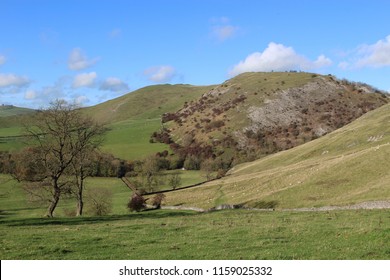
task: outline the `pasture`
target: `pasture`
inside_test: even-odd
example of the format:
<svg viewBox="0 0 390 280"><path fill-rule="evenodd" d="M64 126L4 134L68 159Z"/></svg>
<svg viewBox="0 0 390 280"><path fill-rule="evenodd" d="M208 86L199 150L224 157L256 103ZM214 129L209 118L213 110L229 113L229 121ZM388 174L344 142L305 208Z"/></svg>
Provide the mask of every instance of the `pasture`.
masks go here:
<svg viewBox="0 0 390 280"><path fill-rule="evenodd" d="M93 216L88 214L82 217L68 217L64 215L64 210L75 206L75 200L62 200L54 219L42 218L44 207L29 203L26 195L20 186L8 176L0 175L0 232L1 236L0 253L1 259L81 259L208 259L390 259L390 247L388 243L390 232L390 212L385 210L334 211L326 212L290 212L280 211L228 210L204 213L179 210L157 210L134 213L128 211L125 205L130 194L129 190L116 178L91 178L88 188L104 188L111 189L113 193L113 205L112 214L105 216Z"/></svg>

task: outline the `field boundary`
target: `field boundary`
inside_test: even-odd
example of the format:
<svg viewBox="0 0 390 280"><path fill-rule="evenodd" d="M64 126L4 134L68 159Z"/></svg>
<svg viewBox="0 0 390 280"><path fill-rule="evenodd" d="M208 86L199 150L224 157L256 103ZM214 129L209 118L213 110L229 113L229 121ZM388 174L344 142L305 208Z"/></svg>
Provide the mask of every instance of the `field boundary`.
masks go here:
<svg viewBox="0 0 390 280"><path fill-rule="evenodd" d="M268 208L254 208L246 207L239 205L232 205L226 204L217 206L209 209L205 209L197 207L183 206L161 206L161 209L170 210L186 210L200 212L208 212L224 210L232 209L236 209L256 211L270 211L293 212L323 212L341 210L363 210L386 209L390 209L390 199L385 201L374 201L364 202L352 205L344 206L325 206L321 207L301 208L282 209Z"/></svg>

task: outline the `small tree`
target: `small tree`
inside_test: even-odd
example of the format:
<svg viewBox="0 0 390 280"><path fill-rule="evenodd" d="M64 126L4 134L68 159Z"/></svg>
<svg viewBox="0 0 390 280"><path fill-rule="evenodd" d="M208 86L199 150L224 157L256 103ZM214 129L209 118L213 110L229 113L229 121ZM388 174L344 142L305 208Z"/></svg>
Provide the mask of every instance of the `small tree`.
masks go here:
<svg viewBox="0 0 390 280"><path fill-rule="evenodd" d="M153 191L154 187L154 186L158 184L159 170L158 164L158 160L153 154L145 159L142 165L142 174L145 180L145 186L148 190L149 191Z"/></svg>
<svg viewBox="0 0 390 280"><path fill-rule="evenodd" d="M210 180L213 179L213 175L215 168L215 164L213 160L211 159L207 159L203 161L201 165L201 170L206 178L206 180Z"/></svg>
<svg viewBox="0 0 390 280"><path fill-rule="evenodd" d="M174 190L181 185L181 177L179 173L174 173L170 175L168 179L169 187L170 185L173 190Z"/></svg>
<svg viewBox="0 0 390 280"><path fill-rule="evenodd" d="M146 200L140 195L136 193L134 193L131 198L127 206L128 206L129 210L138 212L145 208L146 206Z"/></svg>

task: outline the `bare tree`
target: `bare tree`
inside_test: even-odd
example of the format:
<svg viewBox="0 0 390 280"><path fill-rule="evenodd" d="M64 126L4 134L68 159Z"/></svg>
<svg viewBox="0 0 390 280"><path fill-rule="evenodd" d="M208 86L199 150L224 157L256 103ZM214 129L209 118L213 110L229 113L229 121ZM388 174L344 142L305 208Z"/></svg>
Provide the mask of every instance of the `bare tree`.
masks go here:
<svg viewBox="0 0 390 280"><path fill-rule="evenodd" d="M64 101L59 100L51 104L49 109L38 112L31 121L25 127L27 133L30 138L31 153L28 161L23 164L27 166L21 174L16 170L16 176L20 180L45 182L50 185L50 202L47 211L47 216L52 217L55 209L62 194L71 192L72 186L76 185L77 189L77 197L80 210L78 214L82 215L82 196L84 185L84 180L88 173L85 169L89 158L93 150L101 144L104 131L103 127L94 123L91 119L84 116L74 106L69 104ZM77 180L70 180L70 174L74 175Z"/></svg>
<svg viewBox="0 0 390 280"><path fill-rule="evenodd" d="M172 188L174 190L181 185L181 177L179 173L177 172L174 173L169 176L168 181L169 184Z"/></svg>
<svg viewBox="0 0 390 280"><path fill-rule="evenodd" d="M142 174L146 181L145 184L149 191L153 191L153 186L158 184L158 178L160 174L159 172L159 168L157 162L157 158L153 155L151 155L146 158L143 163L142 168Z"/></svg>

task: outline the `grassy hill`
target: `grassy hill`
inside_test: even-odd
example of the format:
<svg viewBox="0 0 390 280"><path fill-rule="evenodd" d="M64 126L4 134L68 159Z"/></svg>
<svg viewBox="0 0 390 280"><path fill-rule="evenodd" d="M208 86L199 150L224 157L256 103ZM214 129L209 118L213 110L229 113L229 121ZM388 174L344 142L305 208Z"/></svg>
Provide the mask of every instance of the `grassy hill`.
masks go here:
<svg viewBox="0 0 390 280"><path fill-rule="evenodd" d="M168 145L156 143L154 144L149 143L150 137L154 131L160 130L161 124L161 115L166 112L179 110L186 102L197 99L204 93L210 90L212 86L170 85L156 85L143 88L109 101L90 107L81 109L87 114L91 116L98 121L107 124L109 131L106 136L106 140L103 145L102 149L118 157L126 159L140 159L154 153L169 149ZM0 150L17 150L23 146L21 142L7 137L20 135L22 130L21 127L22 118L18 116L11 116L10 112L16 112L16 107L9 111L6 117L0 119L0 137L7 136L0 143Z"/></svg>
<svg viewBox="0 0 390 280"><path fill-rule="evenodd" d="M108 124L109 132L107 133L106 140L102 148L104 151L109 152L118 157L128 159L140 159L152 154L165 150L169 150L168 145L157 143L151 144L149 141L153 132L158 131L161 127L161 115L166 112L179 110L185 102L197 99L204 93L211 89L211 86L171 85L167 84L146 87L117 98L92 107L84 108L83 111L98 121Z"/></svg>
<svg viewBox="0 0 390 280"><path fill-rule="evenodd" d="M386 104L389 100L385 94L365 84L349 82L344 80L339 80L332 76L326 76L309 73L274 72L276 73L245 73L233 78L214 88L195 102L187 103L182 109L166 117L170 130L171 138L179 144L183 144L188 135L192 135L192 141L201 145L211 145L222 153L231 148L240 154L247 160L261 157L267 154L291 148L317 138L345 125L369 111Z"/></svg>
<svg viewBox="0 0 390 280"><path fill-rule="evenodd" d="M161 115L166 112L175 111L181 108L185 102L197 99L204 93L213 87L211 86L174 85L167 84L163 85L157 85L145 87L117 98L94 106L83 109L87 114L92 116L97 120L106 123L114 123L116 122L130 119L135 120L140 120L161 118Z"/></svg>
<svg viewBox="0 0 390 280"><path fill-rule="evenodd" d="M0 118L2 117L6 117L20 115L30 114L34 112L36 110L31 109L18 107L10 105L0 105Z"/></svg>
<svg viewBox="0 0 390 280"><path fill-rule="evenodd" d="M328 205L344 205L353 204L365 201L390 200L390 172L389 168L390 150L390 105L386 105L368 113L346 126L318 139L286 151L271 155L259 160L239 165L233 168L225 178L188 190L184 190L169 194L167 198L170 205L188 205L209 208L222 203L237 204L243 203L248 206L259 207L270 205L280 208L317 207Z"/></svg>

